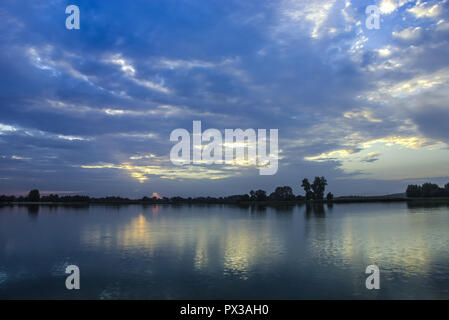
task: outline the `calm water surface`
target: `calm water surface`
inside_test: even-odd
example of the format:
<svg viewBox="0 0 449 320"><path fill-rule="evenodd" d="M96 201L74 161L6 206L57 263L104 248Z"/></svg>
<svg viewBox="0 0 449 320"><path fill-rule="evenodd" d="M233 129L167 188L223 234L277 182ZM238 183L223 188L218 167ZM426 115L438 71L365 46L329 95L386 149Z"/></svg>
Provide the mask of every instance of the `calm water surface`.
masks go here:
<svg viewBox="0 0 449 320"><path fill-rule="evenodd" d="M381 299L449 298L449 208L447 204L421 206L411 206L405 203L372 203L368 204L337 204L333 206L247 207L217 205L199 206L142 205L69 207L65 206L0 206L0 298L127 299L209 299L224 298L247 299L307 299L312 298L351 299L356 298ZM65 287L65 267L72 264L79 266L81 274L81 289L69 291ZM380 290L366 290L365 285L365 267L372 264L380 267Z"/></svg>

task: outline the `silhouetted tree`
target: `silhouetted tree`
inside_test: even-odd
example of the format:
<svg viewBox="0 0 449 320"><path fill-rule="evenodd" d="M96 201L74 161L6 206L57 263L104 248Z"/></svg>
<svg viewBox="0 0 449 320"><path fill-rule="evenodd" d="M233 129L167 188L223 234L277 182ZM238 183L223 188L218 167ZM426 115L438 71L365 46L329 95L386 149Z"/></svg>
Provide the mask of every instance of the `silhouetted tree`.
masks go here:
<svg viewBox="0 0 449 320"><path fill-rule="evenodd" d="M288 186L283 186L285 187L277 187L274 192L270 194L269 199L271 200L284 201L293 200L296 198L295 197L293 193L292 188Z"/></svg>
<svg viewBox="0 0 449 320"><path fill-rule="evenodd" d="M406 192L406 196L409 197L421 197L422 195L422 190L420 186L416 185L408 185Z"/></svg>
<svg viewBox="0 0 449 320"><path fill-rule="evenodd" d="M327 180L323 177L315 177L314 181L311 187L313 191L314 195L314 199L318 199L319 200L323 199L326 185L327 185Z"/></svg>
<svg viewBox="0 0 449 320"><path fill-rule="evenodd" d="M444 188L440 188L437 184L429 183L425 183L421 186L417 185L409 185L407 186L406 193L407 197L440 197L449 196L449 183L445 185L445 187Z"/></svg>
<svg viewBox="0 0 449 320"><path fill-rule="evenodd" d="M14 196L9 196L4 195L0 196L0 202L12 202L16 201L16 197Z"/></svg>
<svg viewBox="0 0 449 320"><path fill-rule="evenodd" d="M267 200L267 198L266 191L260 189L255 192L255 196L257 201L262 201Z"/></svg>
<svg viewBox="0 0 449 320"><path fill-rule="evenodd" d="M37 202L40 200L40 195L39 190L35 189L34 189L30 191L27 198L28 201Z"/></svg>
<svg viewBox="0 0 449 320"><path fill-rule="evenodd" d="M254 190L251 190L250 193L250 200L252 201L256 200L256 198Z"/></svg>
<svg viewBox="0 0 449 320"><path fill-rule="evenodd" d="M225 197L225 200L231 202L236 202L249 201L249 197L248 194L244 194L242 195L233 195ZM211 199L208 197L209 198L207 202L211 202Z"/></svg>
<svg viewBox="0 0 449 320"><path fill-rule="evenodd" d="M428 183L424 183L422 186L422 196L425 197L432 197L439 196L439 186L436 184Z"/></svg>
<svg viewBox="0 0 449 320"><path fill-rule="evenodd" d="M40 199L41 202L58 202L59 200L59 196L55 194L50 194L46 196L42 196Z"/></svg>
<svg viewBox="0 0 449 320"><path fill-rule="evenodd" d="M330 192L329 191L326 197L326 198L328 201L333 200L334 197L332 193Z"/></svg>
<svg viewBox="0 0 449 320"><path fill-rule="evenodd" d="M307 178L304 178L301 185L303 188L305 192L306 201L307 200L309 200L313 198L313 193L311 191L311 187L310 183Z"/></svg>

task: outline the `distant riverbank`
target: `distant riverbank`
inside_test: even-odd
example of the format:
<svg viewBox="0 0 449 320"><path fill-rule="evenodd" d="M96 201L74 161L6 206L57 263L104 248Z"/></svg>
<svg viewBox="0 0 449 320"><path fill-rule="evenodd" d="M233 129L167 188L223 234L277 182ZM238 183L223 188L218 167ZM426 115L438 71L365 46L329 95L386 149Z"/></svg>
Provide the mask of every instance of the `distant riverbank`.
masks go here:
<svg viewBox="0 0 449 320"><path fill-rule="evenodd" d="M215 199L203 199L199 200L195 199L190 199L175 200L167 199L135 200L128 200L122 199L118 200L96 199L92 199L85 201L20 201L0 202L0 205L70 205L109 204L114 205L139 204L144 205L167 204L233 204L248 205L271 206L306 204L310 204L314 205L319 204L357 203L388 202L443 202L441 203L449 202L449 197L431 198L418 198L396 197L340 197L329 200L291 200L279 201L275 200L253 201L247 201Z"/></svg>

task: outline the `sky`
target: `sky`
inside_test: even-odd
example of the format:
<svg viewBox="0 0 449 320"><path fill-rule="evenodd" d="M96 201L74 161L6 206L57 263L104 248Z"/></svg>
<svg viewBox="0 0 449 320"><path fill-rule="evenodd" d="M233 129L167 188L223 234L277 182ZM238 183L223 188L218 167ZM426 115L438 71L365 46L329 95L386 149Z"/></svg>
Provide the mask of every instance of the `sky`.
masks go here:
<svg viewBox="0 0 449 320"><path fill-rule="evenodd" d="M2 0L0 6L0 194L24 194L36 187L43 193L84 194L94 196L116 195L134 198L156 194L163 196L215 196L247 193L252 189L274 190L276 186L291 186L295 194L302 194L301 179L326 176L329 190L336 195L374 195L404 192L407 184L431 181L441 185L449 181L449 1L368 0L322 1L281 0L277 1L190 0L186 1L157 0L149 1L42 1ZM176 167L170 160L170 132L181 127L191 132L194 120L201 121L203 129L279 129L279 168L275 175L260 175L257 166L190 164ZM80 8L80 29L67 29L65 8L73 4ZM379 28L366 28L367 5L377 5L380 13Z"/></svg>

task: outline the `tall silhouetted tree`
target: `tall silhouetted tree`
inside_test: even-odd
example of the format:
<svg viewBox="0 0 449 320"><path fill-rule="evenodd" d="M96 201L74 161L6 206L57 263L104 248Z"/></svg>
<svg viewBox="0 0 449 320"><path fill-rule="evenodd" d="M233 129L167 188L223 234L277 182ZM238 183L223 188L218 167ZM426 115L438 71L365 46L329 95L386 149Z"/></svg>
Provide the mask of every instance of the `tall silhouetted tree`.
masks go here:
<svg viewBox="0 0 449 320"><path fill-rule="evenodd" d="M27 201L38 202L40 199L40 195L39 191L40 190L34 189L30 191L27 198L29 200Z"/></svg>
<svg viewBox="0 0 449 320"><path fill-rule="evenodd" d="M327 180L323 176L321 177L315 177L314 181L311 187L313 191L314 195L314 199L322 200L324 196L325 188L327 184Z"/></svg>
<svg viewBox="0 0 449 320"><path fill-rule="evenodd" d="M311 185L307 178L304 178L302 181L301 188L302 186L305 192L306 200L309 200L313 198L313 193L311 191Z"/></svg>

